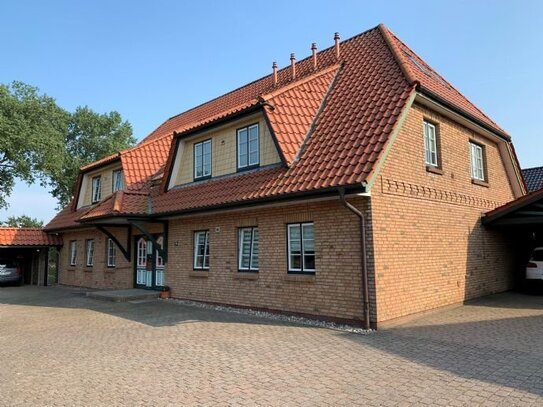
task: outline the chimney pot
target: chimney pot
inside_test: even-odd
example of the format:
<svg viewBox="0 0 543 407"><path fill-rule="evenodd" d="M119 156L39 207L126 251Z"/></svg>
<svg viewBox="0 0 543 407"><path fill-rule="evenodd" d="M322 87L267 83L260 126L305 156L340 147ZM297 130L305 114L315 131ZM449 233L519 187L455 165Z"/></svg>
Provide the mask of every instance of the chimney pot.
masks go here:
<svg viewBox="0 0 543 407"><path fill-rule="evenodd" d="M278 82L277 65L278 64L274 61L272 65L273 75L273 82L274 86L276 86Z"/></svg>
<svg viewBox="0 0 543 407"><path fill-rule="evenodd" d="M338 32L336 32L334 36L335 46L336 57L339 61L340 55L340 36Z"/></svg>
<svg viewBox="0 0 543 407"><path fill-rule="evenodd" d="M294 80L296 76L296 62L295 54L293 53L291 53L290 57L291 63L292 75L292 79Z"/></svg>
<svg viewBox="0 0 543 407"><path fill-rule="evenodd" d="M312 43L311 50L312 50L313 68L315 71L317 68L317 48L316 43Z"/></svg>

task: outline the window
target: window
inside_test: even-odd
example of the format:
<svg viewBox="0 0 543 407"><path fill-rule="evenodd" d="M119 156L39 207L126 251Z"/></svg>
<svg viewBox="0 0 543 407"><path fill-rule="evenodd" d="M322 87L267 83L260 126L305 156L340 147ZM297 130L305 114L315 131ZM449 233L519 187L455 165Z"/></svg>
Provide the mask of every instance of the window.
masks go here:
<svg viewBox="0 0 543 407"><path fill-rule="evenodd" d="M77 257L77 241L73 240L71 241L70 242L70 264L71 266L75 266L76 265Z"/></svg>
<svg viewBox="0 0 543 407"><path fill-rule="evenodd" d="M439 167L438 146L438 137L435 125L424 120L424 132L425 154L425 163L429 166L435 167Z"/></svg>
<svg viewBox="0 0 543 407"><path fill-rule="evenodd" d="M315 259L314 228L313 223L300 223L296 224L288 224L288 272L309 273L315 273Z"/></svg>
<svg viewBox="0 0 543 407"><path fill-rule="evenodd" d="M146 241L143 237L138 240L137 247L137 266L140 267L146 267L147 261L147 243Z"/></svg>
<svg viewBox="0 0 543 407"><path fill-rule="evenodd" d="M250 227L248 228L243 228L239 229L239 249L238 270L243 271L258 271L259 267L259 242L258 227Z"/></svg>
<svg viewBox="0 0 543 407"><path fill-rule="evenodd" d="M112 182L112 192L115 192L123 189L124 188L123 177L123 171L119 169L120 170L117 170L113 171Z"/></svg>
<svg viewBox="0 0 543 407"><path fill-rule="evenodd" d="M237 130L237 159L238 169L242 169L257 166L259 165L259 127L257 123Z"/></svg>
<svg viewBox="0 0 543 407"><path fill-rule="evenodd" d="M164 267L164 261L163 257L159 255L158 249L156 252L156 267ZM157 246L157 248L163 249L163 240L164 240L162 236L161 236L156 240Z"/></svg>
<svg viewBox="0 0 543 407"><path fill-rule="evenodd" d="M199 179L209 177L211 176L211 140L207 140L202 142L194 144L194 179Z"/></svg>
<svg viewBox="0 0 543 407"><path fill-rule="evenodd" d="M101 198L101 176L97 176L92 178L92 203L100 202Z"/></svg>
<svg viewBox="0 0 543 407"><path fill-rule="evenodd" d="M110 267L115 267L116 265L116 257L117 249L116 245L113 240L109 238L108 240L107 247L107 266Z"/></svg>
<svg viewBox="0 0 543 407"><path fill-rule="evenodd" d="M472 142L470 142L471 169L471 175L472 179L479 181L485 181L485 169L484 154L484 150L483 146Z"/></svg>
<svg viewBox="0 0 543 407"><path fill-rule="evenodd" d="M94 246L94 240L90 239L86 241L86 266L93 266Z"/></svg>
<svg viewBox="0 0 543 407"><path fill-rule="evenodd" d="M209 270L209 231L198 231L194 233L194 270Z"/></svg>

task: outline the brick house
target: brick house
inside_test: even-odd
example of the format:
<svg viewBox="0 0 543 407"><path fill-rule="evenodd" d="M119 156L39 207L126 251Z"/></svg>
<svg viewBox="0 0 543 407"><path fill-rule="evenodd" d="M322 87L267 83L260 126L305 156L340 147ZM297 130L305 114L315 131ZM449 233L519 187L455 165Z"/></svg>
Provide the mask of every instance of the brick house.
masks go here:
<svg viewBox="0 0 543 407"><path fill-rule="evenodd" d="M274 62L273 73L167 120L136 146L81 168L72 204L57 215L47 226L46 231L63 235L60 276L61 284L101 288L158 287L167 284L173 297L376 324L511 288L512 278L505 237L480 225L482 214L527 193L509 135L454 88L382 24L343 42L336 34L334 45L309 57L278 70Z"/></svg>

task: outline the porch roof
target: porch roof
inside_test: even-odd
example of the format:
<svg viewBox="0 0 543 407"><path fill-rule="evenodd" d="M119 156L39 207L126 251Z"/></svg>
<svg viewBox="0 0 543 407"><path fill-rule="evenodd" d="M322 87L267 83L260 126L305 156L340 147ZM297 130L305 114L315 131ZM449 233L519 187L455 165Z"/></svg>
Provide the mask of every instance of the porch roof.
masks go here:
<svg viewBox="0 0 543 407"><path fill-rule="evenodd" d="M487 213L482 219L482 224L490 226L498 226L509 225L528 226L536 224L543 224L543 189L539 189L510 202Z"/></svg>
<svg viewBox="0 0 543 407"><path fill-rule="evenodd" d="M29 246L33 247L56 246L62 245L62 240L60 236L45 233L42 229L36 228L26 228L4 227L0 227L0 247L27 247Z"/></svg>

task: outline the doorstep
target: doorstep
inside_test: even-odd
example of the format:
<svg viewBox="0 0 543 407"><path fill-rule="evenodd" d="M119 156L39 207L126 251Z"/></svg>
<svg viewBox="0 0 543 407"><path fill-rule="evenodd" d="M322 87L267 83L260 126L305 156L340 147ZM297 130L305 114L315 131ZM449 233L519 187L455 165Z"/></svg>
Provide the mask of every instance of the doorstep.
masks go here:
<svg viewBox="0 0 543 407"><path fill-rule="evenodd" d="M114 290L94 291L86 293L87 297L91 298L98 299L115 302L124 302L140 300L144 300L155 299L159 298L159 292L142 289L124 289L122 290Z"/></svg>

